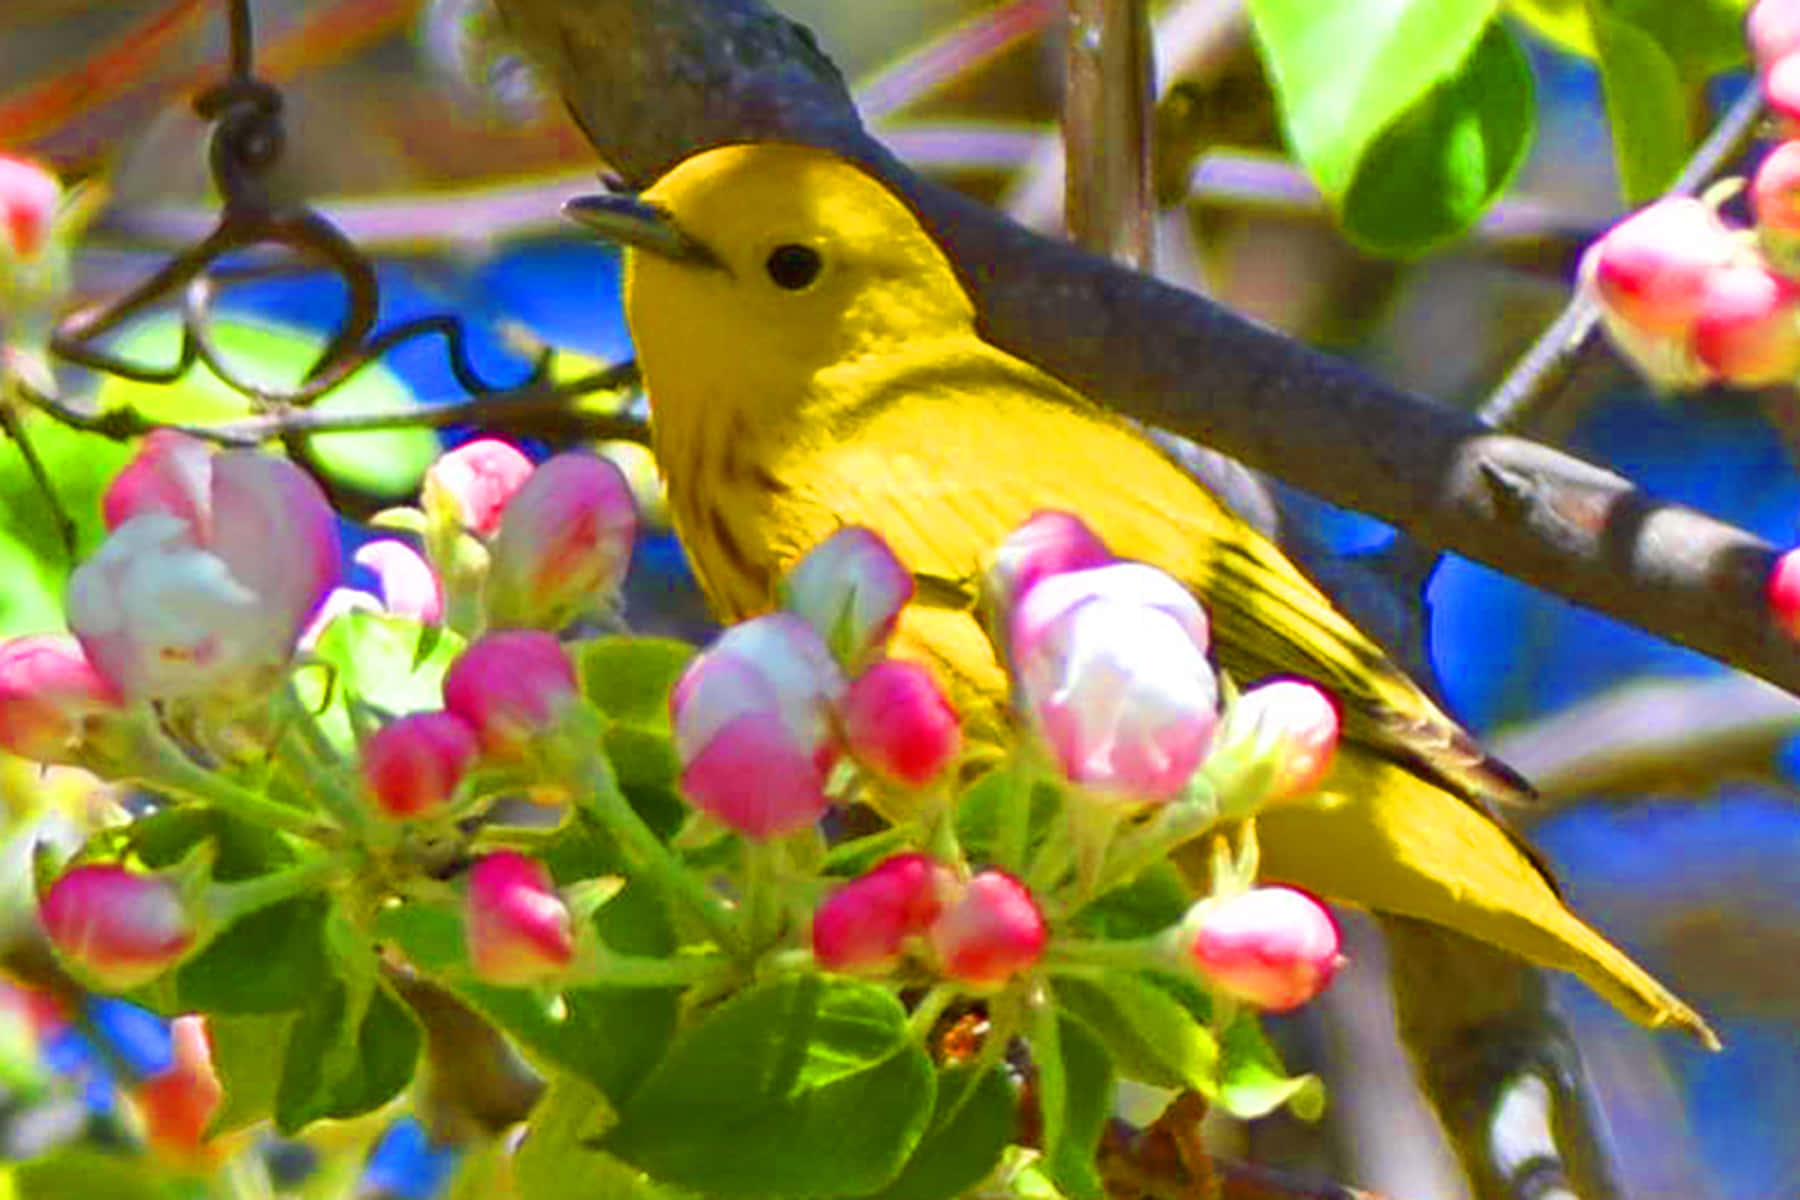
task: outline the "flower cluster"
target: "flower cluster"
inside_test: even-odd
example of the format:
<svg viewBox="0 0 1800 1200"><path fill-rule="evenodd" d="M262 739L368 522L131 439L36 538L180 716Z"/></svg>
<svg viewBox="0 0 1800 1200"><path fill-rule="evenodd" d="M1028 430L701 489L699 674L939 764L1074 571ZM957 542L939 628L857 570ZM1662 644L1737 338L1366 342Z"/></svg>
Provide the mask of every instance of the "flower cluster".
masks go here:
<svg viewBox="0 0 1800 1200"><path fill-rule="evenodd" d="M1677 197L1660 200L1615 225L1588 250L1581 267L1581 283L1599 301L1606 328L1615 345L1657 386L1680 389L1718 382L1748 388L1794 382L1800 368L1800 142L1785 141L1764 157L1749 186L1755 230L1733 229L1709 200ZM1791 0L1760 0L1748 14L1747 33L1767 103L1789 130L1800 128L1800 5Z"/></svg>
<svg viewBox="0 0 1800 1200"><path fill-rule="evenodd" d="M1340 962L1336 925L1311 896L1258 885L1254 824L1258 812L1328 786L1338 718L1329 697L1301 680L1272 680L1240 693L1212 669L1208 614L1179 580L1116 556L1074 515L1040 512L1001 545L959 619L990 634L993 679L1011 683L967 728L960 708L984 696L918 653L913 573L872 529L845 527L810 549L779 582L774 610L727 628L706 648L622 634L618 598L636 524L628 489L604 459L568 452L535 466L508 445L475 441L432 467L418 508L387 511L377 522L408 535L363 543L351 557L378 580L380 596L343 590L338 519L308 474L286 459L163 433L149 438L103 497L108 539L73 573L67 606L71 630L0 641L0 746L43 762L72 763L151 795L153 825L100 833L70 856L40 855L37 888L42 936L84 985L186 998L256 977L260 940L226 935L247 917L284 907L286 928L314 923L304 962L330 965L317 997L293 1001L346 1047L379 1022L407 1025L383 962L428 980L558 1061L546 1030L647 993L668 999L668 1023L721 1021L766 989L802 988L858 1021L898 1019L897 1043L924 1062L940 1014L980 1009L991 1024L981 1051L988 1066L1021 1037L1054 1056L1046 1030L1084 986L1162 987L1129 1011L1162 1023L1172 1046L1219 1038L1250 1009L1284 1011L1318 994ZM204 1152L209 1046L199 1025L183 1028L181 1069L143 1099L147 1127L176 1154ZM282 1068L283 1120L339 1114L342 1094L375 1106L393 1094L358 1073L362 1055L319 1053L316 1043ZM1163 876L1109 920L1093 914L1154 871ZM1184 1060L1196 1087L1225 1092L1203 1053ZM782 1036L830 1036L834 1017ZM1193 858L1194 842L1211 843L1211 872ZM1160 1035L1119 1030L1141 1049Z"/></svg>

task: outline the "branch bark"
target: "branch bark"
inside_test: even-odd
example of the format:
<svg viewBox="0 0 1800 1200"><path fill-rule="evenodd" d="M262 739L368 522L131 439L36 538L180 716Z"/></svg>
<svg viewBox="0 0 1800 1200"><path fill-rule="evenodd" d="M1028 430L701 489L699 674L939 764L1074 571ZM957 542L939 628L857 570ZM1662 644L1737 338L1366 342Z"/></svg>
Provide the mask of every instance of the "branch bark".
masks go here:
<svg viewBox="0 0 1800 1200"><path fill-rule="evenodd" d="M863 129L842 78L805 31L756 0L495 0L516 38L550 75L601 157L631 185L643 186L701 147L748 140L789 140L829 147L868 166L905 196L949 253L978 304L986 337L1134 418L1178 432L1338 503L1386 519L1429 546L1453 551L1800 693L1800 645L1772 621L1762 591L1775 551L1746 531L1645 494L1621 477L1544 445L1503 435L1462 413L1414 396L1238 316L1215 303L1025 230L985 206L913 174Z"/></svg>

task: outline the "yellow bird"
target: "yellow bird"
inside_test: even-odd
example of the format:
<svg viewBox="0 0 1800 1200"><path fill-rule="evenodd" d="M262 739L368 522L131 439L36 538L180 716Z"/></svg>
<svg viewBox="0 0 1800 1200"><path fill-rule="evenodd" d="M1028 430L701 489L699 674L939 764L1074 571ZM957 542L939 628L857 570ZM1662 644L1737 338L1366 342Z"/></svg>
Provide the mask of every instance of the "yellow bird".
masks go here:
<svg viewBox="0 0 1800 1200"><path fill-rule="evenodd" d="M1373 912L1422 919L1580 977L1628 1016L1649 1026L1676 1026L1716 1046L1704 1020L1568 908L1535 856L1489 813L1488 802L1518 796L1518 780L1492 760L1281 554L1134 428L1035 367L981 340L972 303L942 252L905 204L859 167L819 149L768 143L710 149L683 162L639 198L604 196L573 202L570 214L626 247L625 306L651 403L655 455L665 476L675 527L715 612L732 622L771 608L775 581L807 550L846 523L876 529L921 582L897 634L896 651L934 667L973 730L1001 734L1008 684L975 613L976 585L996 545L1038 509L1078 512L1118 555L1157 565L1192 587L1210 611L1217 663L1242 684L1276 673L1306 676L1335 694L1345 736L1332 772L1317 794L1258 817L1265 873Z"/></svg>

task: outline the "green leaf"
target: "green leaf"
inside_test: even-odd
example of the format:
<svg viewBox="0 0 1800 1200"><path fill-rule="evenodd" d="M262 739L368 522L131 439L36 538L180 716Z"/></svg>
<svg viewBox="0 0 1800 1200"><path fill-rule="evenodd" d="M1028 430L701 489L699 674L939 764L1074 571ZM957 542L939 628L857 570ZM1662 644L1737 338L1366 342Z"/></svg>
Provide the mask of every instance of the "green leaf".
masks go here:
<svg viewBox="0 0 1800 1200"><path fill-rule="evenodd" d="M669 729L668 700L672 686L696 655L695 647L685 642L666 638L609 636L590 640L573 646L584 695L600 710L616 720L664 732Z"/></svg>
<svg viewBox="0 0 1800 1200"><path fill-rule="evenodd" d="M176 975L177 994L183 1011L248 1014L288 1012L314 1003L321 981L331 978L332 968L325 941L329 902L321 896L300 896L257 911L233 924L193 959L180 966Z"/></svg>
<svg viewBox="0 0 1800 1200"><path fill-rule="evenodd" d="M1255 1015L1242 1011L1220 1038L1220 1077L1216 1102L1230 1114L1245 1120L1262 1117L1285 1105L1301 1120L1315 1121L1324 1113L1326 1098L1323 1083L1314 1074L1290 1077L1263 1033Z"/></svg>
<svg viewBox="0 0 1800 1200"><path fill-rule="evenodd" d="M652 1181L643 1173L592 1147L589 1143L603 1132L611 1112L604 1096L580 1080L564 1077L556 1079L532 1110L525 1138L514 1158L516 1194L538 1200L670 1200L683 1194Z"/></svg>
<svg viewBox="0 0 1800 1200"><path fill-rule="evenodd" d="M1679 172L1692 146L1688 85L1684 83L1677 64L1651 34L1595 4L1590 4L1591 32L1597 47L1608 119L1612 132L1623 197L1628 205L1640 204L1663 192Z"/></svg>
<svg viewBox="0 0 1800 1200"><path fill-rule="evenodd" d="M1178 869L1165 860L1144 871L1132 882L1109 892L1082 908L1076 916L1076 926L1085 935L1112 940L1123 940L1149 936L1179 921L1193 902L1193 898Z"/></svg>
<svg viewBox="0 0 1800 1200"><path fill-rule="evenodd" d="M0 591L0 637L64 628L63 606L67 579L73 567L62 546L50 508L31 475L16 442L0 436L0 577L7 581ZM53 482L59 505L75 524L78 556L89 554L106 536L101 516L101 498L112 477L130 460L132 445L66 428L35 412L20 413L21 426Z"/></svg>
<svg viewBox="0 0 1800 1200"><path fill-rule="evenodd" d="M1030 1036L1032 1057L1037 1070L1044 1168L1060 1191L1079 1200L1100 1200L1104 1188L1094 1165L1098 1146L1113 1107L1113 1075L1105 1047L1078 1022L1046 1007L1033 1011Z"/></svg>
<svg viewBox="0 0 1800 1200"><path fill-rule="evenodd" d="M1713 76L1744 66L1749 58L1743 23L1752 0L1681 0L1680 4L1664 0L1587 0L1590 21L1597 10L1603 10L1615 20L1632 25L1654 40L1663 50L1684 80L1695 85Z"/></svg>
<svg viewBox="0 0 1800 1200"><path fill-rule="evenodd" d="M228 1133L270 1119L274 1114L281 1064L297 1013L262 1016L236 1016L214 1013L208 1015L207 1030L214 1067L223 1089L223 1100L208 1129L210 1136Z"/></svg>
<svg viewBox="0 0 1800 1200"><path fill-rule="evenodd" d="M441 629L421 660L418 652L428 631L416 620L382 613L351 611L334 619L317 642L314 655L326 665L297 672L296 685L303 703L316 713L326 734L341 752L353 753L355 744L348 714L350 697L397 715L442 708L442 680L450 665L465 646L462 637Z"/></svg>
<svg viewBox="0 0 1800 1200"><path fill-rule="evenodd" d="M1058 978L1055 985L1056 1003L1081 1021L1105 1046L1123 1075L1159 1087L1192 1089L1210 1097L1217 1089L1219 1049L1211 1032L1194 1013L1167 991L1143 976L1115 970L1101 983L1073 977Z"/></svg>
<svg viewBox="0 0 1800 1200"><path fill-rule="evenodd" d="M130 842L138 857L151 869L167 868L188 855L199 844L210 840L217 854L211 871L214 878L227 882L251 879L295 862L294 849L277 833L215 809L193 808L169 808L142 818L129 825Z"/></svg>
<svg viewBox="0 0 1800 1200"><path fill-rule="evenodd" d="M939 1073L936 1106L928 1129L898 1178L873 1195L879 1200L945 1200L964 1195L993 1171L1017 1131L1017 1098L1002 1068L994 1066L977 1076L969 1064L948 1067Z"/></svg>
<svg viewBox="0 0 1800 1200"><path fill-rule="evenodd" d="M1568 52L1589 58L1595 56L1587 15L1587 0L1506 0L1505 9L1533 33Z"/></svg>
<svg viewBox="0 0 1800 1200"><path fill-rule="evenodd" d="M394 1097L411 1081L422 1037L408 1009L384 987L376 987L360 1020L356 1020L346 987L333 981L323 986L316 979L311 986L312 1001L295 1020L284 1058L274 1113L277 1130L289 1136L317 1119L344 1119L370 1112Z"/></svg>
<svg viewBox="0 0 1800 1200"><path fill-rule="evenodd" d="M1509 33L1493 20L1497 0L1331 0L1250 0L1250 11L1293 152L1341 216L1347 236L1373 253L1413 255L1464 231L1500 192L1524 158L1535 117L1528 64Z"/></svg>
<svg viewBox="0 0 1800 1200"><path fill-rule="evenodd" d="M678 990L634 988L573 988L563 993L565 1011L559 1019L551 1015L541 997L529 991L483 984L469 976L462 922L458 913L412 903L384 910L378 919L377 934L396 943L416 965L516 1039L528 1056L548 1073L576 1076L594 1087L616 1107L631 1095L660 1058L674 1032L679 1001ZM625 953L668 953L667 918L632 885L602 907L596 922L608 944Z"/></svg>
<svg viewBox="0 0 1800 1200"><path fill-rule="evenodd" d="M310 443L322 470L334 481L369 495L393 498L411 496L441 448L434 432L426 427L318 435ZM289 388L301 382L325 345L317 332L261 319L225 315L210 322L211 335L230 371L259 386ZM107 376L97 399L103 412L129 408L153 420L201 424L241 419L253 411L247 401L203 364L197 364L173 384L161 385ZM312 406L312 412L366 414L406 412L418 405L400 377L380 361L363 368ZM176 361L180 334L178 318L160 315L135 324L115 341L112 350L134 360L167 364Z"/></svg>
<svg viewBox="0 0 1800 1200"><path fill-rule="evenodd" d="M79 1147L67 1147L43 1158L18 1164L11 1171L12 1195L18 1200L70 1200L75 1197L105 1197L109 1200L158 1200L174 1196L177 1192L145 1167L144 1158Z"/></svg>
<svg viewBox="0 0 1800 1200"><path fill-rule="evenodd" d="M928 1058L909 1035L904 1010L888 992L871 985L808 976L771 982L729 1000L683 1034L621 1112L619 1124L602 1138L602 1148L668 1182L708 1194L855 1195L872 1191L892 1181L925 1132L934 1106L935 1076Z"/></svg>
<svg viewBox="0 0 1800 1200"><path fill-rule="evenodd" d="M1502 25L1491 25L1459 69L1442 80L1365 148L1352 182L1341 198L1341 216L1346 234L1366 251L1395 256L1416 255L1467 230L1503 191L1527 156L1535 124L1534 85L1529 63L1513 36Z"/></svg>

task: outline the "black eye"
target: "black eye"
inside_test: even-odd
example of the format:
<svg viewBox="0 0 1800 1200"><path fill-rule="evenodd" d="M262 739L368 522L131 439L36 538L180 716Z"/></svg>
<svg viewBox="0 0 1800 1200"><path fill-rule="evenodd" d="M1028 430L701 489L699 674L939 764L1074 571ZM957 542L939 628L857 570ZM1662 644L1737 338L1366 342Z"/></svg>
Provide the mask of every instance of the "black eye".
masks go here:
<svg viewBox="0 0 1800 1200"><path fill-rule="evenodd" d="M772 281L781 288L792 291L804 290L817 279L823 267L823 259L817 251L808 246L790 243L777 246L766 259L765 270Z"/></svg>

